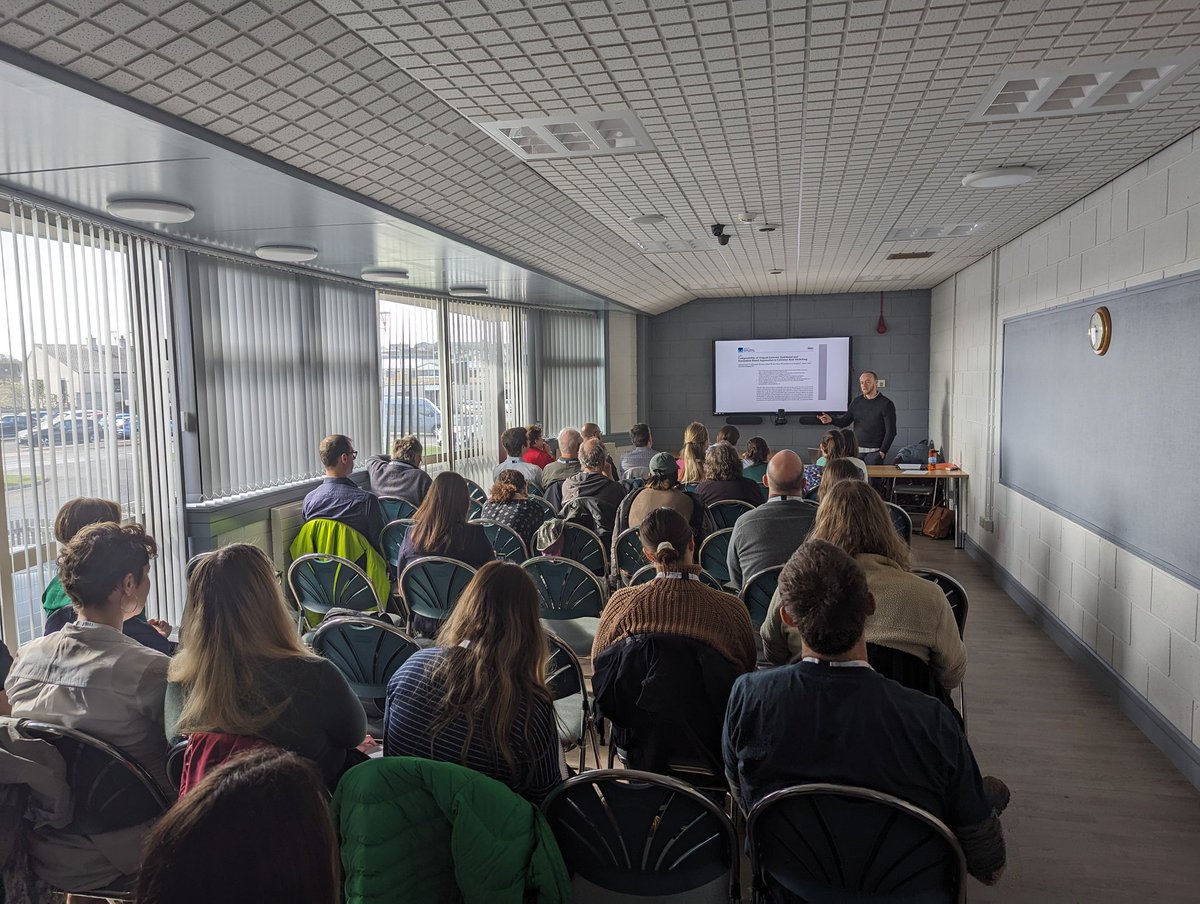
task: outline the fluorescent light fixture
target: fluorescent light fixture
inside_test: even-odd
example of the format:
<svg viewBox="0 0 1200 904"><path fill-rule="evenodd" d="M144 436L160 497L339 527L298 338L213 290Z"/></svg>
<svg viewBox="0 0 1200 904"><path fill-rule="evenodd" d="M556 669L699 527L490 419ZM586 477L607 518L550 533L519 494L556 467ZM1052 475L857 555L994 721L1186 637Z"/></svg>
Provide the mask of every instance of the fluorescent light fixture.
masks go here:
<svg viewBox="0 0 1200 904"><path fill-rule="evenodd" d="M447 289L451 295L463 297L485 297L490 294L487 286L483 285L452 285Z"/></svg>
<svg viewBox="0 0 1200 904"><path fill-rule="evenodd" d="M159 199L141 198L114 198L107 201L106 210L113 216L130 221L170 224L183 223L193 219L195 212L193 208L181 203Z"/></svg>
<svg viewBox="0 0 1200 904"><path fill-rule="evenodd" d="M1015 167L1000 167L977 171L965 176L962 180L963 187L984 189L997 188L1010 188L1025 184L1035 179L1038 173L1036 168L1024 166Z"/></svg>
<svg viewBox="0 0 1200 904"><path fill-rule="evenodd" d="M657 225L665 221L666 217L659 213L648 213L630 216L629 221L636 225L648 226L653 225Z"/></svg>
<svg viewBox="0 0 1200 904"><path fill-rule="evenodd" d="M301 263L310 261L316 258L318 254L318 249L308 246L286 245L264 245L256 248L254 253L259 258L270 261L288 263Z"/></svg>
<svg viewBox="0 0 1200 904"><path fill-rule="evenodd" d="M401 268L371 268L362 271L361 278L366 281L374 283L390 283L403 281L409 279L409 270Z"/></svg>

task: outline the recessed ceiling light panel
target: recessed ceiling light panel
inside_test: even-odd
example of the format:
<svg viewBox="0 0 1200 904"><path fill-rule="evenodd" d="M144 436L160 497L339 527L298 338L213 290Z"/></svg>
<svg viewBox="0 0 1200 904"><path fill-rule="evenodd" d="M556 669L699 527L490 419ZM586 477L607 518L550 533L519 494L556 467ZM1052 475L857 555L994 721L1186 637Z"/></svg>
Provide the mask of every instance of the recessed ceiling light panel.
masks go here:
<svg viewBox="0 0 1200 904"><path fill-rule="evenodd" d="M255 248L255 255L262 259L275 262L290 263L303 263L315 259L318 255L318 249L309 246L287 245L264 245Z"/></svg>
<svg viewBox="0 0 1200 904"><path fill-rule="evenodd" d="M374 283L391 283L404 281L409 278L409 270L401 268L371 268L362 271L361 276L363 280Z"/></svg>
<svg viewBox="0 0 1200 904"><path fill-rule="evenodd" d="M695 252L711 252L716 250L716 244L711 237L705 236L698 238L677 239L658 241L635 241L636 246L643 252L648 254L690 253Z"/></svg>
<svg viewBox="0 0 1200 904"><path fill-rule="evenodd" d="M450 295L461 297L485 297L490 294L487 286L480 284L462 285L452 285L447 288Z"/></svg>
<svg viewBox="0 0 1200 904"><path fill-rule="evenodd" d="M651 140L635 114L629 110L606 110L552 117L477 122L481 128L518 157L527 160L609 155L655 150Z"/></svg>
<svg viewBox="0 0 1200 904"><path fill-rule="evenodd" d="M1025 184L1033 180L1039 173L1034 167L1016 166L991 168L971 173L961 180L964 187L981 189L1002 188L1010 188Z"/></svg>
<svg viewBox="0 0 1200 904"><path fill-rule="evenodd" d="M886 241L934 240L965 237L978 234L987 231L987 224L979 222L937 225L901 227L897 226L890 230L884 239Z"/></svg>
<svg viewBox="0 0 1200 904"><path fill-rule="evenodd" d="M145 198L112 198L106 204L106 210L113 216L129 221L168 224L184 223L193 219L195 212L193 208L185 204L166 200Z"/></svg>

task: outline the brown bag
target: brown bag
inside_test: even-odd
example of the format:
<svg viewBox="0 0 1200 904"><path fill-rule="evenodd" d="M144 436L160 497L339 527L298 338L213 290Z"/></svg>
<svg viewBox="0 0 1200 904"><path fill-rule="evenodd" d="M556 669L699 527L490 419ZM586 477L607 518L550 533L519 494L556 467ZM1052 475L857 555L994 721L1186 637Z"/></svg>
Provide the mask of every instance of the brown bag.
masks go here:
<svg viewBox="0 0 1200 904"><path fill-rule="evenodd" d="M921 532L924 536L935 539L943 539L949 537L954 531L954 515L947 505L939 504L930 509L924 519Z"/></svg>

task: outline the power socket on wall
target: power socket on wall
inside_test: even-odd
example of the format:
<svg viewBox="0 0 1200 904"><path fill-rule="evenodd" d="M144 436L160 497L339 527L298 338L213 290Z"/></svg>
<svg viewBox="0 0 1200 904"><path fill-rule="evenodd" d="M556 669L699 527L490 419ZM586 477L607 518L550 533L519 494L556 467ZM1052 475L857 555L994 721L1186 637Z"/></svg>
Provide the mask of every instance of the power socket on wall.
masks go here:
<svg viewBox="0 0 1200 904"><path fill-rule="evenodd" d="M981 516L978 520L979 526L986 531L993 532L995 527L994 520L987 518Z"/></svg>
<svg viewBox="0 0 1200 904"><path fill-rule="evenodd" d="M887 383L886 379L878 379L877 384L880 389L886 388Z"/></svg>

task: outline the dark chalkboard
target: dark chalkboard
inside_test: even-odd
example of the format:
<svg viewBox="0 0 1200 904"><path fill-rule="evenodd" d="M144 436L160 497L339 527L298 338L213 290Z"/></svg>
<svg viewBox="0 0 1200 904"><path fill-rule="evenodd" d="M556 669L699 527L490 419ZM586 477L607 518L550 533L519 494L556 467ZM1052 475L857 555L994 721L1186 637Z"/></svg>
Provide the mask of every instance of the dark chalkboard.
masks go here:
<svg viewBox="0 0 1200 904"><path fill-rule="evenodd" d="M1200 461L1200 275L1188 275L1010 319L1004 322L1000 457L1000 482L1192 583L1200 586L1200 478L1194 465ZM1094 355L1086 333L1092 311L1102 304L1110 310L1113 334L1107 355Z"/></svg>

